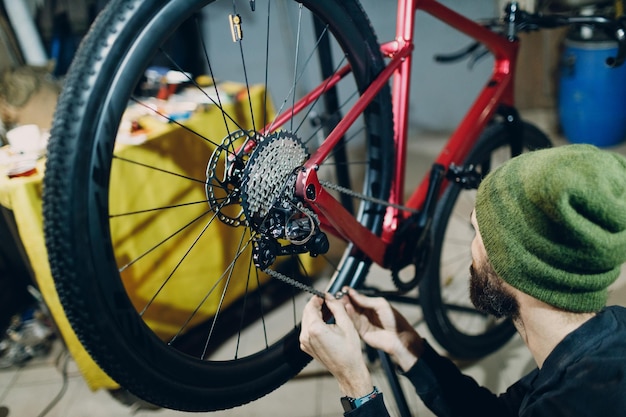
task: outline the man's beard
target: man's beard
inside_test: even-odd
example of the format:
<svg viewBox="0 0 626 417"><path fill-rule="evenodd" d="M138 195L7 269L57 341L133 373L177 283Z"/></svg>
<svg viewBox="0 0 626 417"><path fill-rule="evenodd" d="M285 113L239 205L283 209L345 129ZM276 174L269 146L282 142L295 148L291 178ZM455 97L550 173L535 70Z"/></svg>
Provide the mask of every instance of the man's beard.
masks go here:
<svg viewBox="0 0 626 417"><path fill-rule="evenodd" d="M470 267L470 298L475 307L480 311L494 316L498 318L506 317L514 319L518 318L519 314L519 306L514 296L505 288L501 279L496 274L490 266L484 263L475 267L474 262Z"/></svg>

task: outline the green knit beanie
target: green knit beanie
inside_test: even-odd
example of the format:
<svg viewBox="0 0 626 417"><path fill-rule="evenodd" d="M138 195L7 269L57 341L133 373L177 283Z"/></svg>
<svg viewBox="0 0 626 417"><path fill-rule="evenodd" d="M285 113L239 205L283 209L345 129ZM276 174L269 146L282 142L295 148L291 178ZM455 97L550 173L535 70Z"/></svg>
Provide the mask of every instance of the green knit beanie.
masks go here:
<svg viewBox="0 0 626 417"><path fill-rule="evenodd" d="M607 300L607 287L617 279L621 266L626 260L626 158L613 152L605 151L590 145L575 144L526 153L497 168L483 180L478 190L475 209L478 227L482 237L488 258L496 273L505 281L514 287L546 303L565 310L577 312L593 312L603 308Z"/></svg>

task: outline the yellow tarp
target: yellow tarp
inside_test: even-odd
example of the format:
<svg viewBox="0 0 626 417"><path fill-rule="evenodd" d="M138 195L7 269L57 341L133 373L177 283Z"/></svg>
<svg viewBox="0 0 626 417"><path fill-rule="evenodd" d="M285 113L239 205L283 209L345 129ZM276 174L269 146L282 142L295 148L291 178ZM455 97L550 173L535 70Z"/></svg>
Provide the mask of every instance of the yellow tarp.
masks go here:
<svg viewBox="0 0 626 417"><path fill-rule="evenodd" d="M193 178L206 179L205 169L215 146L208 141L200 140L195 132L207 138L220 141L228 134L222 113L214 105L193 115L185 124L189 130L174 124L148 120L141 121L148 127L148 138L142 145L121 145L114 154L122 158L114 159L111 180L110 215L155 207L167 207L178 203L207 200L204 185L155 170L151 170L126 161L134 160ZM222 272L238 250L241 237L228 239L230 227L217 221L218 227L211 226L211 234L201 233L205 220L190 228L186 228L174 245L166 242L145 256L147 258L122 271L122 277L130 297L138 309L145 307L157 288L163 284L163 271L173 271L183 255L185 260L176 276L186 277L167 283L156 301L149 306L143 318L160 337L170 337L180 328L181 318L189 317L190 309L196 308L206 293L206 287L215 284L215 280L205 280L211 270ZM119 387L95 363L78 340L65 316L49 269L43 233L43 223L41 205L44 161L39 161L37 173L29 177L10 179L0 176L0 204L13 210L19 233L35 274L38 286L80 371L92 390L103 388L113 389ZM118 266L143 254L155 244L154 231L162 229L165 234L183 227L188 219L207 211L208 205L204 203L171 210L166 213L147 212L127 222L112 216L110 223ZM237 123L228 122L231 133L241 127L248 129L252 127L249 116L247 96L241 100L224 106L229 114L238 114ZM216 310L220 290L205 301L190 326L212 316ZM251 93L257 125L264 120L260 105L265 96L263 88L252 88ZM235 300L245 289L246 281L229 283L226 305ZM198 236L216 244L210 245L210 253L206 252L206 246L186 252ZM123 186L124 192L118 196L114 190Z"/></svg>

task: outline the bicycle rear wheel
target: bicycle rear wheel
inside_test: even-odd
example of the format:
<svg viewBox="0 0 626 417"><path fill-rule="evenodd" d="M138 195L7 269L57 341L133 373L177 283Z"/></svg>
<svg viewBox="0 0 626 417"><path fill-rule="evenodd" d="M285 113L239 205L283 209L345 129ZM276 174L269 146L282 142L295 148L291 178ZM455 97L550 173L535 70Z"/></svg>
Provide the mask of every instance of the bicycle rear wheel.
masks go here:
<svg viewBox="0 0 626 417"><path fill-rule="evenodd" d="M79 339L102 368L122 386L143 399L163 407L194 411L218 410L241 405L269 393L299 372L310 359L298 349L299 316L308 295L299 290L309 284L322 291L330 285L357 284L366 273L370 263L340 239L330 236L326 253L322 221L295 197L292 173L323 143L326 134L382 68L383 62L371 25L357 1L306 0L300 1L119 0L111 2L95 23L76 56L58 104L49 146L44 188L45 232L50 264L62 304ZM318 177L352 191L338 197L364 227L379 233L385 209L358 196L385 199L389 192L393 151L390 94L385 86L320 167ZM147 91L155 62L165 66L189 88L165 102L150 97ZM293 109L303 95L348 65L352 70L334 86L301 109ZM202 109L183 121L189 101ZM190 45L189 35L198 42L190 55L181 52ZM272 276L289 277L291 285L275 280ZM188 33L185 42L175 42L181 31ZM198 79L197 67L208 76ZM162 91L172 87L156 83Z"/></svg>
<svg viewBox="0 0 626 417"><path fill-rule="evenodd" d="M508 341L515 331L510 320L498 319L481 313L474 309L469 296L469 267L472 259L470 249L475 232L470 222L470 215L474 207L476 190L464 188L457 184L453 184L445 192L437 207L433 222L434 247L429 272L420 284L420 301L428 327L435 338L452 356L461 359L477 359L495 351ZM465 167L473 165L482 177L514 155L511 145L510 133L504 123L498 123L489 127L483 134L465 161ZM550 140L539 129L528 123L521 124L523 151L530 151L551 146Z"/></svg>

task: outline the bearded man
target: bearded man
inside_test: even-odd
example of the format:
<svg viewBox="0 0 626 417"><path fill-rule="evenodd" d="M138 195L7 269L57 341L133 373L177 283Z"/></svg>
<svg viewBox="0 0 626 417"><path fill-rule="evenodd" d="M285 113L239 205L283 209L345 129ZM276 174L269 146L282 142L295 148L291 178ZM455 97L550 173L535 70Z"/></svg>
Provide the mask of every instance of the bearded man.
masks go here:
<svg viewBox="0 0 626 417"><path fill-rule="evenodd" d="M460 371L452 361L439 355L387 301L381 298L369 298L352 289L345 289L348 296L336 301L332 296L312 298L304 309L300 339L302 349L324 365L335 377L343 394L344 416L388 416L382 394L374 386L361 351L361 341L388 354L414 386L418 395L437 416L521 416L525 417L626 416L626 308L606 305L609 287L617 278L626 259L626 157L588 145L569 145L528 153L512 159L488 175L481 183L471 221L476 233L471 246L470 297L476 308L497 317L510 317L538 367L499 395L481 386ZM325 303L334 317L333 324L323 321L322 307Z"/></svg>

